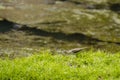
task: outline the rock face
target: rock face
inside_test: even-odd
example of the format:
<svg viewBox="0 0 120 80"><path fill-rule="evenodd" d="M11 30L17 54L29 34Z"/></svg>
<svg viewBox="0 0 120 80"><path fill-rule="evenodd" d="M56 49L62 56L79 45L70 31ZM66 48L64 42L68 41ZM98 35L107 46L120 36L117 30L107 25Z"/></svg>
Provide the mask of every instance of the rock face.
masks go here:
<svg viewBox="0 0 120 80"><path fill-rule="evenodd" d="M114 43L120 43L120 19L119 8L117 8L117 11L112 8L113 6L117 7L117 4L119 7L120 1L118 0L95 0L0 0L0 20L2 20L4 19L18 24L27 25L30 27L35 27L39 29L45 29L46 31L59 32L57 33L61 32L67 34L74 33L78 33L83 34L92 38L100 40L104 42Z"/></svg>
<svg viewBox="0 0 120 80"><path fill-rule="evenodd" d="M0 2L0 17L11 21L23 24L29 24L36 23L42 21L42 19L46 18L44 17L49 17L50 14L51 16L51 12L48 10L52 8L52 6L50 4L54 3L56 1L52 0L35 0L37 1L29 0L3 0L1 1Z"/></svg>
<svg viewBox="0 0 120 80"><path fill-rule="evenodd" d="M23 4L36 4L34 5L39 4L50 4L55 3L55 0L35 0L37 1L29 0L1 0L1 2L0 0L1 4L6 5L13 5L14 6L20 4L18 5Z"/></svg>

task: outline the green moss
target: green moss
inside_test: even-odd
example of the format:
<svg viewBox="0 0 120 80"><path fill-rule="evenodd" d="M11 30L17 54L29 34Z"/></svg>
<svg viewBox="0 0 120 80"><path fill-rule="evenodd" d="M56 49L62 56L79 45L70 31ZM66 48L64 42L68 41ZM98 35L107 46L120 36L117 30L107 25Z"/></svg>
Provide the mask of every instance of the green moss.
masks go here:
<svg viewBox="0 0 120 80"><path fill-rule="evenodd" d="M8 79L12 80L16 80L20 79L25 80L57 80L55 79L64 80L89 80L96 80L100 79L111 80L109 79L115 80L119 80L120 78L120 72L119 65L120 67L120 62L119 57L120 59L120 54L118 53L114 54L110 54L99 51L95 52L91 51L85 52L81 52L76 55L62 55L58 54L54 55L51 55L51 52L47 51L43 51L45 52L39 52L39 55L34 55L30 57L24 58L20 58L12 60L7 59L3 60L0 59L0 79L3 80L8 80Z"/></svg>

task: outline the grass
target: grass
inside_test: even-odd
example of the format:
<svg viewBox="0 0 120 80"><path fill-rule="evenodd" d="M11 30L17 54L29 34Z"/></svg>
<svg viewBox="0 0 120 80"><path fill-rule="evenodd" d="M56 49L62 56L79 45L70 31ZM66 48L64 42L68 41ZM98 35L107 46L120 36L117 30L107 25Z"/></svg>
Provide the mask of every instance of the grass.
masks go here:
<svg viewBox="0 0 120 80"><path fill-rule="evenodd" d="M94 51L82 52L77 53L79 54L73 55L67 55L57 54L53 55L50 51L47 51L43 52L38 52L40 53L32 56L21 58L17 58L12 60L8 59L0 59L0 80L120 80L120 54L118 53L114 54L110 54L100 51L92 52Z"/></svg>

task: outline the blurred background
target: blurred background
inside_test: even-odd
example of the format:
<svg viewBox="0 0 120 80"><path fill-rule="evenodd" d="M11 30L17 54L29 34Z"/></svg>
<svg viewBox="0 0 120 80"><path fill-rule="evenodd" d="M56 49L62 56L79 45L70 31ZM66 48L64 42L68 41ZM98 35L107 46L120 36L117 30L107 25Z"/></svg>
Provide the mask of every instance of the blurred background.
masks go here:
<svg viewBox="0 0 120 80"><path fill-rule="evenodd" d="M8 51L11 56L11 57L22 56L26 56L32 54L33 52L38 51L41 49L49 49L53 51L58 51L67 50L75 48L87 47L91 49L92 48L96 50L101 50L109 52L118 52L120 49L120 0L0 0L0 56L4 56L8 55Z"/></svg>

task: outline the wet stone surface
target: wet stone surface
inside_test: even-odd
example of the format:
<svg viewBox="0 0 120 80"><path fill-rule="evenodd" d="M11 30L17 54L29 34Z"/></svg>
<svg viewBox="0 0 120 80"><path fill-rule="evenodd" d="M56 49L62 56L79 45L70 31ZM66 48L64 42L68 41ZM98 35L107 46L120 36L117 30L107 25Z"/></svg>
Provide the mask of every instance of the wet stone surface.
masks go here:
<svg viewBox="0 0 120 80"><path fill-rule="evenodd" d="M17 4L13 1L4 2L6 1L4 0L0 3L0 32L0 47L3 53L1 53L2 55L7 48L8 52L15 49L17 50L18 48L19 52L15 54L17 54L21 53L19 49L27 48L34 49L38 49L38 50L42 48L56 50L67 50L75 48L87 47L109 51L115 52L120 50L120 15L119 13L108 8L104 8L98 9L94 8L95 2L91 9L87 6L91 7L90 4L86 4L82 2L77 2L80 4L75 3L75 1L70 0L70 2L68 1L58 1L56 2L51 0L51 1L47 3L41 0L38 0L38 2L34 2L33 0L26 0L22 2L20 1L22 0L17 0Z"/></svg>

